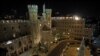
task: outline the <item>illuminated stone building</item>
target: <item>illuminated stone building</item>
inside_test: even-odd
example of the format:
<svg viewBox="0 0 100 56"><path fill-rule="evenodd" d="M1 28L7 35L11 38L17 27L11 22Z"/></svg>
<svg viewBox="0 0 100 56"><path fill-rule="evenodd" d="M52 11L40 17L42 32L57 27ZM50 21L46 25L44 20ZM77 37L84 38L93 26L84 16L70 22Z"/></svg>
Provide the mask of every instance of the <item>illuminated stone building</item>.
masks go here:
<svg viewBox="0 0 100 56"><path fill-rule="evenodd" d="M3 48L7 50L6 56L18 56L24 52L31 49L31 54L36 51L39 46L39 44L43 44L49 48L50 46L50 44L54 39L52 35L52 32L54 36L55 34L55 37L65 38L69 40L79 40L79 41L83 38L81 37L91 38L91 36L89 32L91 32L91 28L89 31L87 28L85 30L85 23L84 19L81 18L76 16L70 17L53 17L51 16L52 12L52 10L50 9L45 9L45 4L43 7L43 13L41 17L40 15L40 19L38 19L39 15L38 14L38 6L36 5L28 5L29 19L30 20L10 20L12 19L8 20L0 20L0 48ZM85 35L83 35L87 32L89 34Z"/></svg>
<svg viewBox="0 0 100 56"><path fill-rule="evenodd" d="M55 23L56 25L55 26L57 33L61 33L68 39L72 39L79 40L83 37L84 37L83 33L84 35L84 27L85 23L84 19L80 18L79 19L74 17L52 17L52 19Z"/></svg>
<svg viewBox="0 0 100 56"><path fill-rule="evenodd" d="M50 43L53 39L52 34L52 30L51 32L52 27L51 26L52 22L51 17L52 19L51 15L52 13L52 9L47 9L46 10L45 5L43 5L43 11L42 15L43 13L42 17L43 16L42 20L43 20L41 23L41 36L42 40L41 38L41 43L47 47L48 50L50 47Z"/></svg>
<svg viewBox="0 0 100 56"><path fill-rule="evenodd" d="M46 15L41 16L39 20L38 17L39 17L38 12L38 6L36 5L28 5L29 19L30 20L16 20L18 19L14 20L9 19L7 20L8 19L4 20L0 20L0 48L2 48L8 51L6 53L5 55L8 56L18 56L24 52L28 50L32 49L31 53L32 53L36 50L34 49L38 49L36 48L40 46L38 46L40 42L41 43L51 42L50 40L52 39L49 37L53 36L51 34L51 14L52 10L50 9L45 9L45 7L43 13ZM32 55L34 54L30 54Z"/></svg>
<svg viewBox="0 0 100 56"><path fill-rule="evenodd" d="M31 25L29 20L1 20L0 23L0 48L3 48L7 50L7 51L6 55L9 56L17 56L22 53L26 51L31 48L32 48L32 38L31 40L32 36L29 34L31 34L30 29L31 31Z"/></svg>
<svg viewBox="0 0 100 56"><path fill-rule="evenodd" d="M92 28L85 28L85 20L82 18L77 16L74 16L70 17L52 17L52 21L53 25L52 23L54 29L56 29L52 31L56 33L55 35L58 34L62 35L60 34L62 34L64 38L71 40L77 40L81 41L82 38L85 37L89 39L92 37Z"/></svg>
<svg viewBox="0 0 100 56"><path fill-rule="evenodd" d="M55 38L60 39L67 40L68 41L67 44L68 42L68 47L64 53L63 52L63 56L78 56L79 52L79 50L82 46L81 47L81 42L84 36L85 40L88 39L90 41L92 37L93 33L93 32L92 28L89 28L85 27L85 20L82 18L77 16L73 16L71 17L52 17L52 25L53 29L52 32L55 36L56 34ZM90 50L88 46L87 45L86 47L84 42L85 49L86 50L82 50L80 51L85 51L85 54L83 55L90 56ZM82 54L81 52L80 54ZM57 36L58 35L60 36Z"/></svg>

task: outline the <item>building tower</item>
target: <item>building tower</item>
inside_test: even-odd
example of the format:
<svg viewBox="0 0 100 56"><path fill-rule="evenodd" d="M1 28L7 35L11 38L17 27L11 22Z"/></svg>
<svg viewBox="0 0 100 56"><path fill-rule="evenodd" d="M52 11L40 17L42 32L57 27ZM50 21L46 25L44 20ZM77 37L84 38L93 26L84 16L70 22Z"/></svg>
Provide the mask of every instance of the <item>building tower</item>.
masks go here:
<svg viewBox="0 0 100 56"><path fill-rule="evenodd" d="M46 14L46 18L47 24L51 29L51 24L52 26L51 22L52 24L51 19L52 10L50 9L46 9L45 12Z"/></svg>
<svg viewBox="0 0 100 56"><path fill-rule="evenodd" d="M45 21L48 27L51 28L51 16L52 10L50 9L46 9L45 7L45 3L43 6L43 11L42 15L43 17L43 21Z"/></svg>
<svg viewBox="0 0 100 56"><path fill-rule="evenodd" d="M32 32L31 30L32 36L32 41L33 39L32 44L33 49L34 48L32 52L33 52L36 54L39 54L37 53L38 51L38 44L39 44L41 39L40 32L40 21L38 19L38 13L37 15L38 11L38 6L36 5L28 5L29 17L32 24L32 29L31 27ZM34 51L35 51L36 52L34 52Z"/></svg>
<svg viewBox="0 0 100 56"><path fill-rule="evenodd" d="M45 9L45 3L43 6L43 10L42 17L43 15L43 20L46 21L46 17L44 16L46 16Z"/></svg>
<svg viewBox="0 0 100 56"><path fill-rule="evenodd" d="M38 10L38 6L36 5L28 5L29 18L31 21L36 21L37 19L37 18L38 14L37 16Z"/></svg>

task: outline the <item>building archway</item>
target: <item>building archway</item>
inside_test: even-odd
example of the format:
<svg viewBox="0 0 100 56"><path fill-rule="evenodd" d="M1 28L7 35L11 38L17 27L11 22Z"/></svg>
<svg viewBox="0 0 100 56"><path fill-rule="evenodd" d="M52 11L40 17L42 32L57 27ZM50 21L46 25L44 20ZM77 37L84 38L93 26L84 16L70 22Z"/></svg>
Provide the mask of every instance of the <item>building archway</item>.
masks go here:
<svg viewBox="0 0 100 56"><path fill-rule="evenodd" d="M0 48L0 56L6 56L6 55L8 51L6 48Z"/></svg>

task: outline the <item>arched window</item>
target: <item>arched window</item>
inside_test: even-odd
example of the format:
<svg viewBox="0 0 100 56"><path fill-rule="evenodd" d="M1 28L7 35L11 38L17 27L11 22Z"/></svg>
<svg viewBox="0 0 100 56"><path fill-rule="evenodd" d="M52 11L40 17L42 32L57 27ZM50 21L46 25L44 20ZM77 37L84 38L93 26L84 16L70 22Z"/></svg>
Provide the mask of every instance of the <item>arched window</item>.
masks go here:
<svg viewBox="0 0 100 56"><path fill-rule="evenodd" d="M12 31L14 28L15 27L12 27Z"/></svg>
<svg viewBox="0 0 100 56"><path fill-rule="evenodd" d="M6 27L3 28L5 32L7 29Z"/></svg>
<svg viewBox="0 0 100 56"><path fill-rule="evenodd" d="M19 47L22 45L20 40L18 44L19 44Z"/></svg>

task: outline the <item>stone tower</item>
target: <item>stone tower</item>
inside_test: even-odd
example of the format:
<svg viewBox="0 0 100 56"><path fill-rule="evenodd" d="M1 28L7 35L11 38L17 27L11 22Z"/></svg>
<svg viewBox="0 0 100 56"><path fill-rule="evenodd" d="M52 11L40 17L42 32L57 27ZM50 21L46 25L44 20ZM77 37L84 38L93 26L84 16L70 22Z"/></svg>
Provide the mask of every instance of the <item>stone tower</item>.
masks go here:
<svg viewBox="0 0 100 56"><path fill-rule="evenodd" d="M37 19L37 18L38 14L37 16L38 10L38 6L36 5L28 5L29 18L31 21L36 21Z"/></svg>
<svg viewBox="0 0 100 56"><path fill-rule="evenodd" d="M38 19L38 6L36 5L28 5L29 17L32 24L32 32L31 30L32 35L34 42L33 40L34 44L33 45L37 44L36 45L40 42L41 37L40 36L40 23Z"/></svg>
<svg viewBox="0 0 100 56"><path fill-rule="evenodd" d="M45 7L45 3L43 6L43 14L42 12L43 20L44 21L48 24L46 25L51 28L51 22L52 24L51 19L52 10L50 9L46 9Z"/></svg>
<svg viewBox="0 0 100 56"><path fill-rule="evenodd" d="M43 6L43 10L42 17L43 15L43 20L46 21L46 17L45 8L45 3Z"/></svg>
<svg viewBox="0 0 100 56"><path fill-rule="evenodd" d="M51 19L52 10L51 9L47 9L45 10L46 16L46 20L49 27L51 28L52 23L51 25L52 22Z"/></svg>
<svg viewBox="0 0 100 56"><path fill-rule="evenodd" d="M41 40L40 29L40 21L38 19L38 6L36 5L28 5L29 17L30 21L32 24L31 32L32 38L32 48L33 46L32 54L33 56L33 53L38 54L38 44L39 44Z"/></svg>

